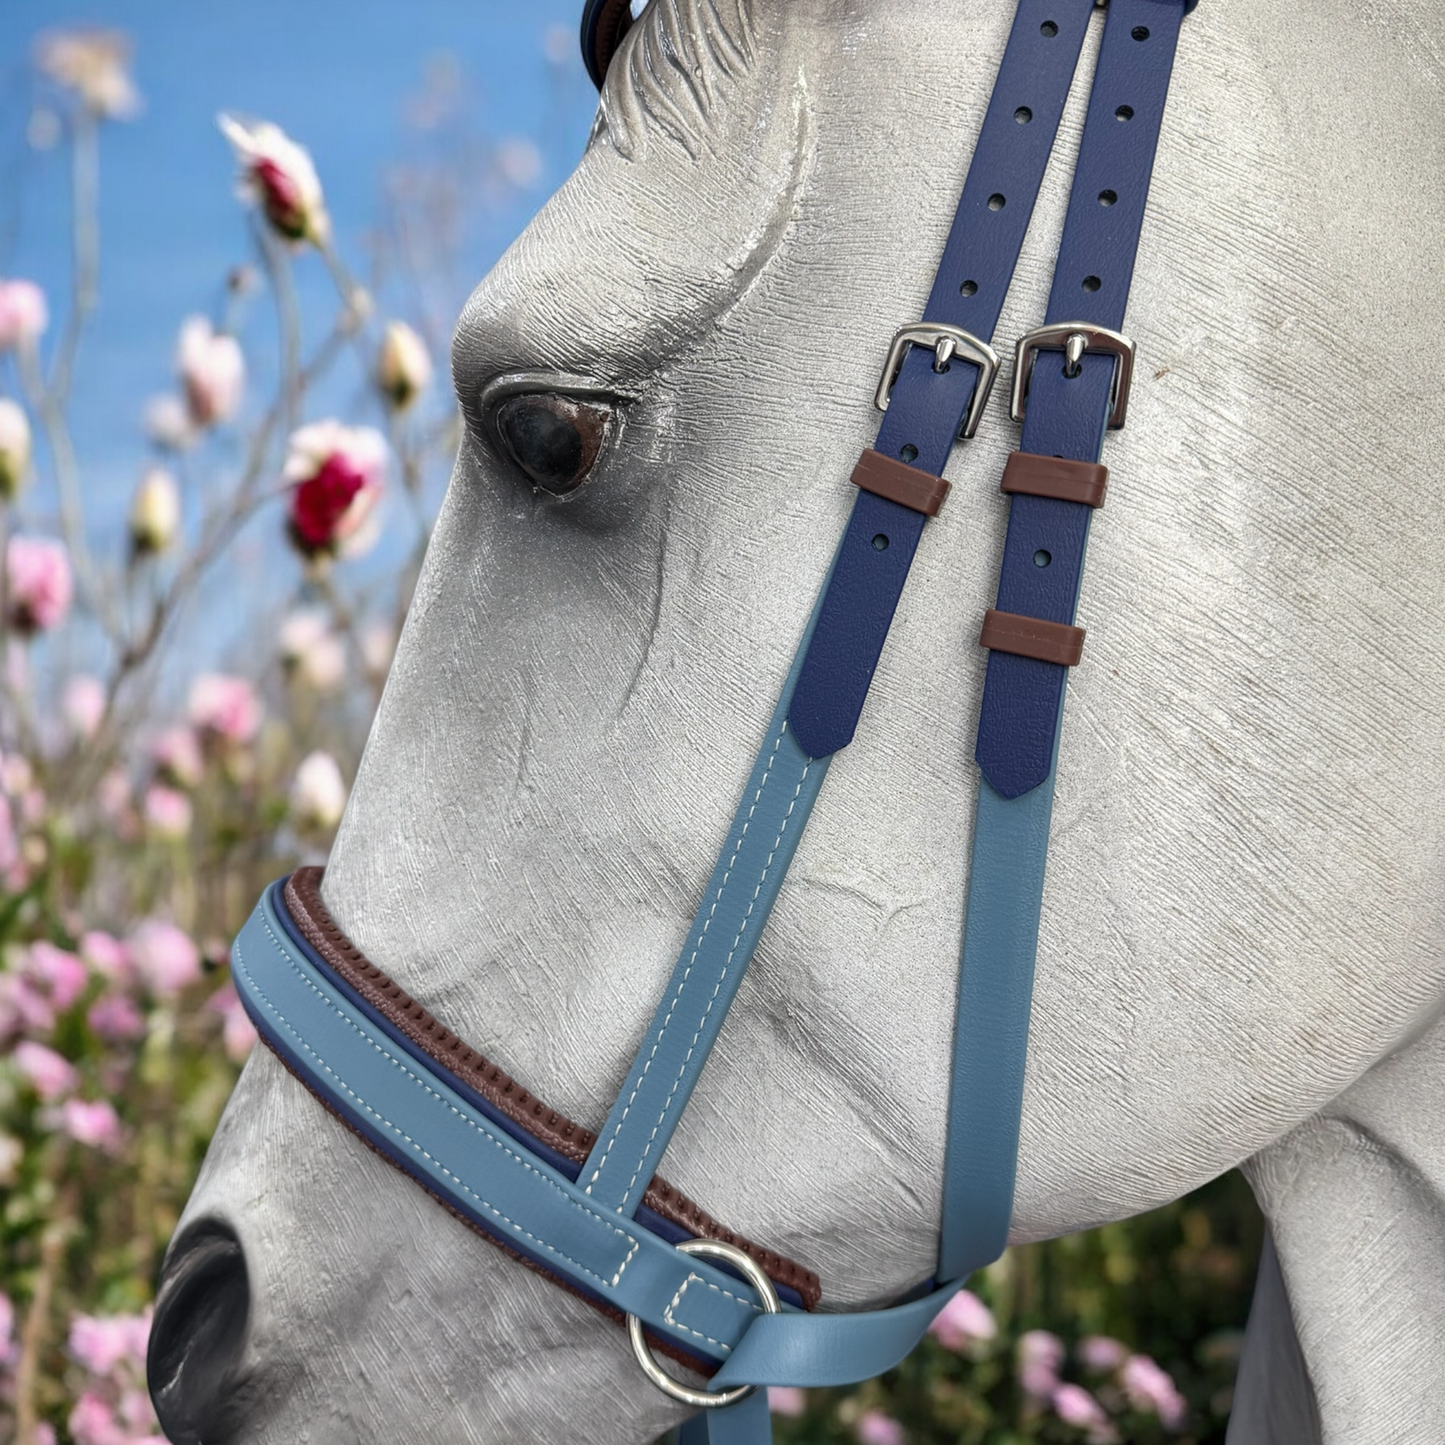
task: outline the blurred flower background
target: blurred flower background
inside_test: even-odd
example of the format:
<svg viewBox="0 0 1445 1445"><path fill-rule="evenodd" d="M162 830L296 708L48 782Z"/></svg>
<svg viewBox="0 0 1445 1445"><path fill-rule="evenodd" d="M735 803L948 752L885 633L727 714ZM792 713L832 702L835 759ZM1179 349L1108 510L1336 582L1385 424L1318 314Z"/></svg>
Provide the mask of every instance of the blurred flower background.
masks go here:
<svg viewBox="0 0 1445 1445"><path fill-rule="evenodd" d="M47 0L10 0L0 47L0 770L0 1440L106 1445L160 1439L143 1380L149 1311L158 1264L227 1095L255 1039L226 974L229 942L264 883L303 860L323 859L342 810L457 443L457 413L444 379L451 328L467 293L579 155L596 101L576 56L578 0L289 6L275 0L185 10L112 0L100 26ZM770 1391L781 1440L822 1442L1221 1441L1260 1230L1247 1190L1235 1175L1142 1220L1011 1252L949 1306L916 1356L886 1377L849 1391Z"/></svg>

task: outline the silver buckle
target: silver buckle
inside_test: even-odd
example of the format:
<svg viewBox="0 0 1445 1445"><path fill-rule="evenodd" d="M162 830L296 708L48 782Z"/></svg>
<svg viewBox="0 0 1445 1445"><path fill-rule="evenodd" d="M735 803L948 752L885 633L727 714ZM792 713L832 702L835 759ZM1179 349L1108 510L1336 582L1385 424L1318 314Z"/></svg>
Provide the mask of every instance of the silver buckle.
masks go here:
<svg viewBox="0 0 1445 1445"><path fill-rule="evenodd" d="M696 1409L722 1408L752 1395L757 1386L741 1385L715 1392L695 1390L681 1384L661 1369L652 1355L645 1340L643 1321L637 1316L628 1312L626 1319L629 1338L635 1358L648 1379L668 1396ZM736 1268L759 1295L764 1314L781 1314L781 1304L772 1280L751 1257L735 1246L706 1239L687 1239L674 1246L683 1253L722 1259Z"/></svg>
<svg viewBox="0 0 1445 1445"><path fill-rule="evenodd" d="M909 349L915 344L930 347L934 352L933 371L940 373L946 371L952 359L957 356L978 366L980 371L960 434L961 439L970 439L975 435L1000 365L998 354L986 343L964 329L943 323L923 322L902 327L896 334L890 347L875 398L875 404L880 411L887 410L892 389Z"/></svg>
<svg viewBox="0 0 1445 1445"><path fill-rule="evenodd" d="M1010 412L1014 422L1023 422L1030 380L1037 353L1042 350L1062 350L1065 354L1065 375L1077 376L1081 357L1088 351L1110 354L1116 359L1111 387L1109 427L1118 430L1125 425L1135 359L1135 345L1120 332L1082 322L1063 322L1037 328L1026 333L1017 343Z"/></svg>

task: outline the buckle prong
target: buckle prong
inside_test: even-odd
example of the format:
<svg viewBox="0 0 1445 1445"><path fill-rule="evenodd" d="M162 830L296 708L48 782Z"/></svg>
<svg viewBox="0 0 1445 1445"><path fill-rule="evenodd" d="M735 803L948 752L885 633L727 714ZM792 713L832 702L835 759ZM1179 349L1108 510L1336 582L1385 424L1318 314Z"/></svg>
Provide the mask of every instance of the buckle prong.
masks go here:
<svg viewBox="0 0 1445 1445"><path fill-rule="evenodd" d="M1038 353L1044 350L1063 350L1065 359L1064 374L1071 379L1079 374L1082 357L1087 351L1112 355L1115 361L1110 397L1109 428L1118 430L1125 425L1135 362L1135 347L1131 340L1119 332L1084 322L1062 322L1040 327L1026 333L1017 342L1010 412L1014 422L1023 422L1031 377Z"/></svg>
<svg viewBox="0 0 1445 1445"><path fill-rule="evenodd" d="M959 435L963 439L971 439L976 432L1000 366L999 357L992 347L968 331L945 323L923 322L902 327L896 334L891 344L875 397L875 404L880 411L887 410L892 389L909 350L914 344L927 346L934 351L933 372L946 372L956 356L979 367L979 374Z"/></svg>

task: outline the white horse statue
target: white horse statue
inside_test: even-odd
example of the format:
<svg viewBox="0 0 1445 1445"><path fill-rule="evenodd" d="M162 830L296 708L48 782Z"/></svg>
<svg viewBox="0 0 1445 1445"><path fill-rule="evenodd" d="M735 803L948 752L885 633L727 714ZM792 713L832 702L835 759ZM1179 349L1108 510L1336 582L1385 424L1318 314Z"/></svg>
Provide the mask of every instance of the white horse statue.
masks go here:
<svg viewBox="0 0 1445 1445"><path fill-rule="evenodd" d="M1070 688L1039 950L1012 1239L1033 1241L1132 1216L1242 1165L1270 1224L1229 1439L1239 1445L1445 1441L1445 432L1445 246L1445 65L1436 0L1205 0L1184 24L1127 325L1141 356L1128 427L1109 441L1112 504L1096 523L1081 608L1091 647ZM465 1039L578 1124L598 1128L619 1088L685 933L854 495L847 476L877 424L871 400L890 335L919 315L1011 24L1006 0L652 0L613 61L586 156L472 298L456 332L454 376L468 431L324 886L325 905L366 954ZM996 584L1006 513L997 478L1017 435L996 397L974 442L953 451L950 501L926 533L855 742L837 757L757 957L664 1165L669 1181L736 1229L819 1272L827 1310L880 1307L929 1276L935 1261L951 1029L977 772L971 758L986 655L975 642ZM641 1378L621 1330L469 1231L339 1125L261 1048L231 1099L168 1260L159 1316L162 1420L177 1442L647 1442L684 1413ZM1041 319L1087 92L1088 50L998 336L1010 340ZM516 395L561 426L506 432Z"/></svg>

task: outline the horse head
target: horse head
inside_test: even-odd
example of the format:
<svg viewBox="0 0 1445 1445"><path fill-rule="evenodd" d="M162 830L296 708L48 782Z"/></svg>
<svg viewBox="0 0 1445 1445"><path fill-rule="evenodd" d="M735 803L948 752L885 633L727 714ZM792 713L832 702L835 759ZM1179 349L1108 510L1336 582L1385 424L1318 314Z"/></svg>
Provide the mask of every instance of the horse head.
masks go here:
<svg viewBox="0 0 1445 1445"><path fill-rule="evenodd" d="M1249 1357L1298 1357L1330 1440L1445 1433L1435 1380L1445 1292L1445 1040L1436 1023L1445 987L1445 576L1439 567L1445 403L1436 384L1445 97L1427 0L1398 0L1365 13L1341 0L1204 0L1182 35L1128 319L1141 356L1128 427L1109 442L1114 495L1096 524L1081 608L1091 647L1070 688L1038 953L1012 1239L1035 1240L1134 1215L1244 1163L1269 1218L1280 1264ZM1011 22L1003 0L652 0L613 58L587 154L470 300L456 333L453 373L467 433L323 888L324 905L359 947L438 1019L579 1127L597 1129L616 1095L682 942L851 504L850 471L877 424L871 401L891 335L920 314ZM925 535L854 743L837 757L740 995L664 1163L667 1180L731 1226L819 1274L825 1310L879 1307L930 1275L936 1250L950 1043L977 772L971 760L986 656L975 642L998 575L1007 503L996 483L1016 435L997 401L947 466L953 494ZM477 1238L331 1118L267 1050L255 1052L228 1108L166 1262L151 1380L168 1434L179 1441L646 1440L682 1414L638 1376L623 1333L578 1300ZM1012 339L1041 318L1088 86L1077 83L999 332ZM1263 1422L1269 1405L1247 1358L1240 1410ZM1374 1322L1345 1302L1369 1290Z"/></svg>

